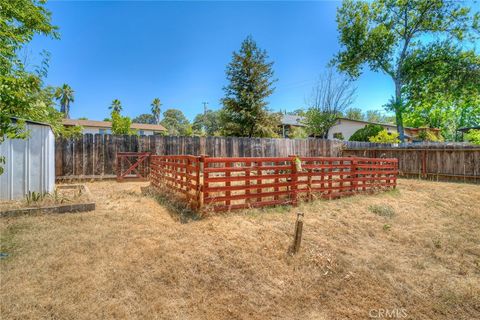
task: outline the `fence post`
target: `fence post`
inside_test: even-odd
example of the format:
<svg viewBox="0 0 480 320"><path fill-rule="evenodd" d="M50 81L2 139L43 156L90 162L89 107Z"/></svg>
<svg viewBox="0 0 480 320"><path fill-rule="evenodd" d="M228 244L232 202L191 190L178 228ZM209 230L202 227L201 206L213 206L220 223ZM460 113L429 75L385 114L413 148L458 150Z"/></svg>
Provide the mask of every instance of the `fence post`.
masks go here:
<svg viewBox="0 0 480 320"><path fill-rule="evenodd" d="M356 174L357 166L357 160L353 160L352 158L351 163L351 168L352 184L351 182L352 188L352 192L355 193L357 192L357 172Z"/></svg>
<svg viewBox="0 0 480 320"><path fill-rule="evenodd" d="M208 188L208 182L205 181L205 171L204 173L205 165L205 161L206 155L200 155L197 159L197 192L197 197L198 209L199 211L203 208L204 204L205 198L209 194L204 191ZM203 178L203 184L202 181L202 176Z"/></svg>
<svg viewBox="0 0 480 320"><path fill-rule="evenodd" d="M290 188L292 200L292 204L293 206L297 206L298 199L297 188L298 176L296 162L297 157L298 156L294 155L289 156L292 157L291 164L291 184Z"/></svg>

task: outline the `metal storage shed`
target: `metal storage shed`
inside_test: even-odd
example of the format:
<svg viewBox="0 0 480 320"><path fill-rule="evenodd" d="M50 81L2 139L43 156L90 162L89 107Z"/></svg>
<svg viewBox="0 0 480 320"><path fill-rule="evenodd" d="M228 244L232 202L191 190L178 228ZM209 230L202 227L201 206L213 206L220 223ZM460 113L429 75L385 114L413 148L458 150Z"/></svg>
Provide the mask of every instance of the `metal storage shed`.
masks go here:
<svg viewBox="0 0 480 320"><path fill-rule="evenodd" d="M47 124L30 121L26 120L26 128L29 132L29 137L26 139L11 139L5 138L4 142L0 143L0 157L5 156L4 173L0 175L0 200L8 200L21 199L29 192L33 192L44 193L53 191L55 184L55 138L51 127Z"/></svg>

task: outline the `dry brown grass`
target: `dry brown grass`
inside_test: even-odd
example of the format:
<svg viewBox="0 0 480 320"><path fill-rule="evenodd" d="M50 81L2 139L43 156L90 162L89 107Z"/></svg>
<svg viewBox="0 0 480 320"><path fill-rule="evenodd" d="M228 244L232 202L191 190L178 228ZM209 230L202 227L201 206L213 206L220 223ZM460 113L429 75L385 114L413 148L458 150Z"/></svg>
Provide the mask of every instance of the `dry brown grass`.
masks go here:
<svg viewBox="0 0 480 320"><path fill-rule="evenodd" d="M295 208L279 208L232 213L181 224L168 209L140 192L141 183L98 182L87 184L99 208L95 212L64 215L50 215L0 219L2 249L10 255L1 261L1 319L101 319L108 318L131 319L368 319L370 310L405 308L409 319L480 319L480 187L476 185L400 180L398 191L369 196L359 196L330 201L318 201ZM293 257L287 255L297 210L305 212L304 236L300 253Z"/></svg>

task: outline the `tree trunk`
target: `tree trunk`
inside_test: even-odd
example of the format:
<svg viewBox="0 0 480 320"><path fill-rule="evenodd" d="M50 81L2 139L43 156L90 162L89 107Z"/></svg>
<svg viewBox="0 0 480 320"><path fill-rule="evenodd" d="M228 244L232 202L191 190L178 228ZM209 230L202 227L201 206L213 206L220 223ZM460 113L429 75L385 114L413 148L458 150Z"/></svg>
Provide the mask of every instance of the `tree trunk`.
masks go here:
<svg viewBox="0 0 480 320"><path fill-rule="evenodd" d="M394 104L395 102L394 108L395 112L397 129L399 136L399 138L402 143L405 142L405 138L403 122L403 103L401 99L401 84L400 82L397 78L395 81L395 99Z"/></svg>

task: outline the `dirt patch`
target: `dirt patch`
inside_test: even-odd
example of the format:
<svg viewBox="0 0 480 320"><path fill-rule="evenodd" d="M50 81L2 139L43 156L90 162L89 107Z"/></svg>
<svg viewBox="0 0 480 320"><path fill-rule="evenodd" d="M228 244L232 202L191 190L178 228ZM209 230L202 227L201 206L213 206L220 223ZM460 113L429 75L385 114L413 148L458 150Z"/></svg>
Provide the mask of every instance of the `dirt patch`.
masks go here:
<svg viewBox="0 0 480 320"><path fill-rule="evenodd" d="M404 311L407 319L480 319L480 187L475 185L418 181L401 179L397 190L384 193L302 204L298 208L284 207L236 212L180 223L170 209L149 196L143 195L140 188L148 183L97 182L88 184L97 206L97 210L80 215L19 217L0 220L1 252L8 255L0 260L1 276L0 310L2 318L157 319L366 319L378 314L379 309ZM292 240L297 211L305 212L302 246L298 255L292 257L287 252Z"/></svg>
<svg viewBox="0 0 480 320"><path fill-rule="evenodd" d="M50 207L58 205L70 205L91 202L91 195L87 187L81 184L60 184L56 186L54 192L41 194L43 193L32 192L26 195L25 198L19 200L5 201L0 201L0 211L5 211L18 209Z"/></svg>

